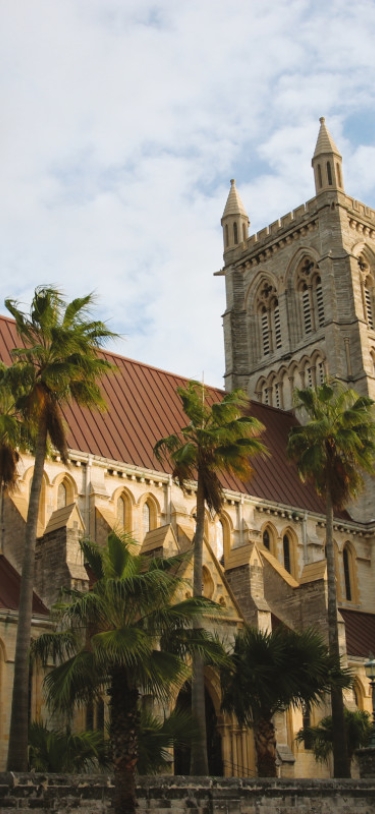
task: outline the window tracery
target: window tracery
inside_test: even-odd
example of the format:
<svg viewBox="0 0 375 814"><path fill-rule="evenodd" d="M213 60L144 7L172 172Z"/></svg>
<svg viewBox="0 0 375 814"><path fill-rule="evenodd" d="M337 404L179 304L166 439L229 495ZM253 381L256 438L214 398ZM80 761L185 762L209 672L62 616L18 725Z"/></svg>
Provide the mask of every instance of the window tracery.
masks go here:
<svg viewBox="0 0 375 814"><path fill-rule="evenodd" d="M263 355L268 355L276 349L282 348L282 337L279 304L276 292L276 288L266 281L264 281L257 297L257 310L260 317L261 351Z"/></svg>
<svg viewBox="0 0 375 814"><path fill-rule="evenodd" d="M303 333L308 334L314 332L324 325L325 320L323 291L321 278L318 267L314 261L310 258L305 258L302 262L298 271L297 280L297 287L301 294L301 305Z"/></svg>

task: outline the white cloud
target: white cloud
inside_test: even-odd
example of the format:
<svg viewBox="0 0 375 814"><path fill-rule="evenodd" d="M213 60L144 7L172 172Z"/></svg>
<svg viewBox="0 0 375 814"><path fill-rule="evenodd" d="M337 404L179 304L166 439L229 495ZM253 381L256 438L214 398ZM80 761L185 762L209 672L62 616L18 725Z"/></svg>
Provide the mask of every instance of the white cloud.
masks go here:
<svg viewBox="0 0 375 814"><path fill-rule="evenodd" d="M309 0L268 0L260 4L240 0L233 6L222 0L191 0L186 4L168 0L32 0L13 0L2 8L2 61L0 101L7 128L1 147L1 245L0 304L8 294L27 302L35 285L46 281L60 284L69 296L97 290L99 313L128 338L118 351L186 375L198 377L205 370L205 380L220 384L224 366L221 315L224 309L223 280L212 276L223 262L220 220L233 171L255 230L267 224L313 195L313 181L310 162L318 131L318 117L323 114L344 158L344 171L348 192L375 205L375 178L372 170L373 147L362 144L360 125L348 139L344 123L371 110L373 96L375 7L367 1L334 0L331 4Z"/></svg>

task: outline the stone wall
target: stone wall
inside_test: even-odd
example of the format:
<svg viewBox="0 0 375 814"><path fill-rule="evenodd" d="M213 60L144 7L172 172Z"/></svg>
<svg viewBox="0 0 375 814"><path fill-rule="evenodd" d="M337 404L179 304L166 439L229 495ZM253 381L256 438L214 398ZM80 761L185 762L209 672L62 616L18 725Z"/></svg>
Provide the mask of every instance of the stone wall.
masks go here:
<svg viewBox="0 0 375 814"><path fill-rule="evenodd" d="M138 787L138 800L140 812L188 814L296 814L347 814L373 814L375 807L375 780L295 780L162 777L142 777ZM103 814L110 812L114 789L109 776L77 776L1 773L0 778L0 813L12 810L25 814L31 810L36 814L43 814L50 809L57 814Z"/></svg>

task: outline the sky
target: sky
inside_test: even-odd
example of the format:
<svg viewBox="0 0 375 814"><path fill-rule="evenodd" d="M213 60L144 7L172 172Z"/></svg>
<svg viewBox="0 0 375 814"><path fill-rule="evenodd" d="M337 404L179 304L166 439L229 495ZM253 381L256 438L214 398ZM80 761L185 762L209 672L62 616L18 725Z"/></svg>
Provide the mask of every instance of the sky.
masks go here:
<svg viewBox="0 0 375 814"><path fill-rule="evenodd" d="M225 309L224 279L213 274L223 266L221 218L233 176L251 221L250 234L260 229L315 195L311 163L322 115L342 155L345 192L375 208L375 0L249 0L59 0L0 0L0 101L2 116L0 159L0 312L6 314L5 297L14 298L27 311L36 285L58 286L69 300L95 291L95 315L121 336L111 348L122 355L220 387L224 370L222 315Z"/></svg>

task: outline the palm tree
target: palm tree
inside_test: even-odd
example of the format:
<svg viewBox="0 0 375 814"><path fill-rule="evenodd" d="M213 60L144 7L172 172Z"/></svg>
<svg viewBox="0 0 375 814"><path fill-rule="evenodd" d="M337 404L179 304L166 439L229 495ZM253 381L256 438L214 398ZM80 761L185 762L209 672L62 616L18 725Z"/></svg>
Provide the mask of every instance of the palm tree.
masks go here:
<svg viewBox="0 0 375 814"><path fill-rule="evenodd" d="M305 743L308 739L309 746L312 750L315 758L318 762L328 762L333 746L333 727L332 716L327 716L322 718L318 725L304 728L299 731L296 737L297 742L301 742ZM371 737L372 729L371 715L363 710L350 710L345 708L344 713L345 719L346 737L348 753L348 757L351 762L357 749L368 746Z"/></svg>
<svg viewBox="0 0 375 814"><path fill-rule="evenodd" d="M194 596L202 596L202 577L205 506L214 513L220 514L223 505L224 495L219 476L222 472L232 473L246 480L251 474L250 456L267 452L259 437L264 427L258 420L243 413L249 406L249 400L244 392L237 390L227 394L218 402L209 401L203 385L191 380L186 388L178 387L177 392L181 399L184 411L190 423L178 432L158 441L154 448L154 453L159 462L167 461L182 487L189 480L197 480L196 527L194 538L194 566L193 589ZM198 653L193 659L192 700L192 711L200 730L200 737L191 749L191 775L208 775L208 765L206 735L203 663Z"/></svg>
<svg viewBox="0 0 375 814"><path fill-rule="evenodd" d="M183 594L187 584L177 574L181 558L163 560L132 553L133 540L118 537L113 531L105 548L90 542L81 542L85 560L95 581L90 592L67 591L69 602L57 608L57 631L44 634L33 643L33 651L46 665L51 657L60 657L63 662L45 677L45 685L50 705L55 710L72 710L74 702L87 703L106 692L110 699L110 717L109 736L115 780L115 809L118 814L133 814L136 808L135 773L139 758L140 706L142 694L168 703L171 695L185 681L190 671L185 659L187 653L196 650L220 664L226 659L220 641L205 631L192 628L192 620L214 610L214 604L203 598L192 598L171 604L179 592Z"/></svg>
<svg viewBox="0 0 375 814"><path fill-rule="evenodd" d="M223 710L235 712L239 722L253 728L257 758L258 776L276 777L276 741L273 717L276 712L285 710L291 705L296 706L318 703L331 688L331 684L348 685L350 679L345 673L340 671L319 634L309 629L299 633L281 626L271 633L265 633L248 626L236 636L232 657L232 664L222 670Z"/></svg>
<svg viewBox="0 0 375 814"><path fill-rule="evenodd" d="M105 741L103 732L90 730L80 733L50 729L42 721L35 721L29 727L29 768L37 772L43 772L78 773L96 770L100 767L105 768L108 764Z"/></svg>
<svg viewBox="0 0 375 814"><path fill-rule="evenodd" d="M363 473L372 473L375 459L375 422L374 403L369 397L359 396L353 389L345 390L338 381L324 383L315 389L296 390L297 407L303 408L309 420L304 426L296 426L291 431L288 444L288 455L296 461L301 479L311 481L318 494L325 496L326 506L326 542L328 601L328 632L330 653L339 661L339 647L333 529L334 510L341 508L363 488ZM345 728L343 696L341 688L332 688L331 699L333 726L334 777L350 777L350 767L347 754Z"/></svg>
<svg viewBox="0 0 375 814"><path fill-rule="evenodd" d="M40 287L35 290L29 315L24 314L14 300L6 300L6 305L16 322L17 331L23 346L13 351L14 366L25 384L24 392L18 399L17 406L34 436L35 459L26 526L18 621L8 762L8 770L27 771L29 653L35 552L39 504L48 438L59 452L63 461L67 464L68 454L65 429L61 409L63 405L73 401L91 408L105 409L105 405L98 382L112 367L98 352L103 343L110 337L114 336L102 322L88 319L93 300L92 294L82 298L78 298L66 305L59 291L51 287Z"/></svg>

